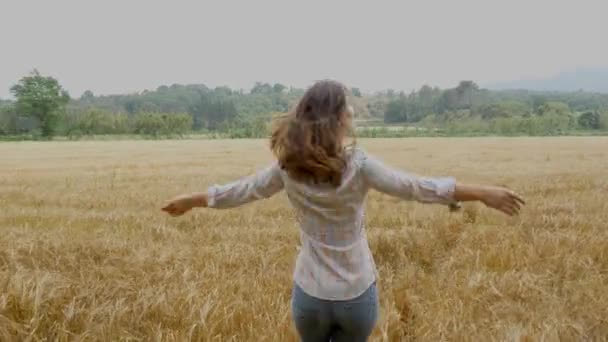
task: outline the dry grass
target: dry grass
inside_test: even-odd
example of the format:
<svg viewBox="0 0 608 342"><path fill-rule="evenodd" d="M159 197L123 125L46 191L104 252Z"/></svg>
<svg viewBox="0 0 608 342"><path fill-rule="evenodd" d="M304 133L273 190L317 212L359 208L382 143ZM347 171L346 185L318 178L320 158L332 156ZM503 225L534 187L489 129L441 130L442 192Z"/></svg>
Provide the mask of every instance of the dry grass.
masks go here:
<svg viewBox="0 0 608 342"><path fill-rule="evenodd" d="M158 211L164 199L179 193L205 189L211 182L223 182L251 172L271 161L264 141L127 141L123 142L0 143L0 341L34 340L295 341L288 303L299 232L284 194L231 211L200 211L175 220ZM424 174L456 176L465 181L505 184L524 194L529 203L519 218L508 218L476 205L469 205L460 213L450 214L446 208L401 202L373 192L368 201L368 227L370 243L380 270L381 319L374 334L374 341L495 341L569 341L606 340L608 333L608 140L603 138L485 139L462 139L363 140L359 143L391 164Z"/></svg>

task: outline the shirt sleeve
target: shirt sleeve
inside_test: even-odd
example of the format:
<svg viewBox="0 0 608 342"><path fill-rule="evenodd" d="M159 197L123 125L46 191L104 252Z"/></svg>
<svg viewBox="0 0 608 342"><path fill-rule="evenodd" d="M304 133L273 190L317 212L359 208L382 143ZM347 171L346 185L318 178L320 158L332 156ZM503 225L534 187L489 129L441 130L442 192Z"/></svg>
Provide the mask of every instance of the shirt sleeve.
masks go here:
<svg viewBox="0 0 608 342"><path fill-rule="evenodd" d="M261 199L268 198L272 196L283 189L284 185L280 173L281 171L278 162L256 173L227 184L221 185L213 185L208 188L208 207L211 208L223 209L232 208L252 202Z"/></svg>
<svg viewBox="0 0 608 342"><path fill-rule="evenodd" d="M435 203L447 205L455 205L458 203L453 199L456 182L454 177L434 178L420 177L416 175L389 167L379 160L369 155L365 155L362 166L362 171L366 182L369 187L380 192L406 200L412 200L424 203Z"/></svg>

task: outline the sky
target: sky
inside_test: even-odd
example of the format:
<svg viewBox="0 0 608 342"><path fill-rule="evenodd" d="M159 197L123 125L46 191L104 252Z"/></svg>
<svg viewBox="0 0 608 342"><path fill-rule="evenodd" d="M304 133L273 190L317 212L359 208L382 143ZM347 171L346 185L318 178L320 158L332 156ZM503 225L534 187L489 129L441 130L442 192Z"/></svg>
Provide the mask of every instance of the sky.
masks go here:
<svg viewBox="0 0 608 342"><path fill-rule="evenodd" d="M267 0L173 1L133 0L38 0L0 0L0 98L9 98L11 86L35 68L45 75L55 76L74 98L88 89L97 94L130 93L172 84L203 83L207 85L248 89L257 81L304 87L319 79L332 78L367 91L375 91L389 88L408 91L426 84L449 88L465 78L481 84L512 80L547 77L563 71L586 67L608 67L608 46L605 35L608 30L607 5L599 1L522 0L500 1L487 0L413 1Z"/></svg>

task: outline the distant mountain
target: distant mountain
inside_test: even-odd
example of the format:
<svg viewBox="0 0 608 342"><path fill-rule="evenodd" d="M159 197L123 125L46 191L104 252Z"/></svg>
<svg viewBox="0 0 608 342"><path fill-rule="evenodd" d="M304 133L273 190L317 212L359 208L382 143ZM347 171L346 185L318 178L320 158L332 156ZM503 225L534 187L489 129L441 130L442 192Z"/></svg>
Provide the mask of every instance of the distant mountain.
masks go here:
<svg viewBox="0 0 608 342"><path fill-rule="evenodd" d="M581 90L592 92L608 93L608 68L592 68L588 69L580 69L573 71L563 72L553 77L545 79L533 79L512 81L486 85L488 89L498 90L515 89L521 89L541 91L553 91L568 92Z"/></svg>

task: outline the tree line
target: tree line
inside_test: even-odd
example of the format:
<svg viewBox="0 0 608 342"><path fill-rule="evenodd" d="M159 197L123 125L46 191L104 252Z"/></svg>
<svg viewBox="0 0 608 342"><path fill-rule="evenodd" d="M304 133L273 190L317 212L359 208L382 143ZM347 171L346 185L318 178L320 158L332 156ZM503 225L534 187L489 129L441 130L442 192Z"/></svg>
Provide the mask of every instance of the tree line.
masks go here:
<svg viewBox="0 0 608 342"><path fill-rule="evenodd" d="M256 83L251 90L245 91L222 87L209 88L203 84L161 86L156 89L133 94L98 96L87 90L78 98L71 98L55 78L44 76L35 70L10 88L15 100L0 100L0 136L47 138L58 135L74 138L91 135L136 134L153 137L176 137L193 133L216 135L227 137L262 137L268 135L268 126L273 116L288 111L304 93L303 89L288 87L282 84ZM545 135L568 134L578 131L608 131L608 95L581 91L568 93L519 90L509 91L494 91L480 88L474 81L463 81L453 88L443 89L426 85L409 93L390 90L365 95L357 88L352 88L349 95L356 112L356 119L363 125L359 129L363 136L383 136L417 134L472 135L494 134L505 135ZM396 126L405 128L401 131L388 128Z"/></svg>
<svg viewBox="0 0 608 342"><path fill-rule="evenodd" d="M462 134L480 134L487 133L503 135L552 135L567 134L577 131L591 131L608 130L608 94L591 93L582 91L566 93L560 92L536 92L524 90L496 91L481 89L472 81L462 81L454 88L442 90L425 86L407 95L402 93L388 102L384 116L384 123L406 123L427 128L440 128L449 135Z"/></svg>

